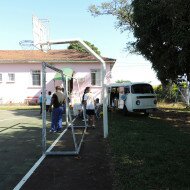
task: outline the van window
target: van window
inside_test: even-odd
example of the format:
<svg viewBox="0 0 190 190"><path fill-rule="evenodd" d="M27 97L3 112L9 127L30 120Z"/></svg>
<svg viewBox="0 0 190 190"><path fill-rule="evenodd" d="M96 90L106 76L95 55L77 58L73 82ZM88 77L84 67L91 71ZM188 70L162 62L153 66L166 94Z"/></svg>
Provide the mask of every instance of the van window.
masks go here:
<svg viewBox="0 0 190 190"><path fill-rule="evenodd" d="M151 94L155 92L154 91L151 85L147 84L134 84L133 86L132 84L131 90L133 94L142 94L147 93Z"/></svg>
<svg viewBox="0 0 190 190"><path fill-rule="evenodd" d="M125 95L126 93L130 93L130 88L129 87L125 87L124 90Z"/></svg>

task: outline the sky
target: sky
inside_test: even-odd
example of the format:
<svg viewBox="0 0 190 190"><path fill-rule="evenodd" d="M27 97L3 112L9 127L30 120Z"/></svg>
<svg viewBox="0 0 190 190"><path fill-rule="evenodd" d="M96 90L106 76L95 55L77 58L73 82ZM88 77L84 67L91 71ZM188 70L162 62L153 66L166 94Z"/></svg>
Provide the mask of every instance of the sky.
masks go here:
<svg viewBox="0 0 190 190"><path fill-rule="evenodd" d="M102 56L113 58L117 59L112 72L113 81L120 80L129 80L133 82L149 82L154 85L159 84L159 82L156 78L156 74L151 68L151 63L145 60L142 56L132 55L125 51L126 44L130 39L131 34L127 32L121 33L121 30L115 28L116 20L113 16L105 16L93 17L88 10L88 7L93 4L97 5L108 0L42 0L8 0L0 2L0 15L1 13L0 24L1 28L0 35L0 50L22 50L22 48L19 44L20 41L25 40L33 40L32 29L32 15L34 15L41 19L49 19L49 24L50 40L79 38L90 42L96 46L100 51Z"/></svg>

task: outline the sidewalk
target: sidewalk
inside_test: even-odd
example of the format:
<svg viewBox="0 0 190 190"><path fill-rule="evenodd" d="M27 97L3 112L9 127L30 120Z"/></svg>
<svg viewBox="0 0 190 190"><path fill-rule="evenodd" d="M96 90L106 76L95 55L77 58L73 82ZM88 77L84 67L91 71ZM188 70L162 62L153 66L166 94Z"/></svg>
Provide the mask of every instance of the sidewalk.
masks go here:
<svg viewBox="0 0 190 190"><path fill-rule="evenodd" d="M107 141L103 137L102 121L98 121L96 125L96 129L88 129L83 142L81 150L79 156L47 156L40 166L39 166L35 172L23 186L21 189L24 190L111 190L113 181L110 166L110 160L107 148Z"/></svg>

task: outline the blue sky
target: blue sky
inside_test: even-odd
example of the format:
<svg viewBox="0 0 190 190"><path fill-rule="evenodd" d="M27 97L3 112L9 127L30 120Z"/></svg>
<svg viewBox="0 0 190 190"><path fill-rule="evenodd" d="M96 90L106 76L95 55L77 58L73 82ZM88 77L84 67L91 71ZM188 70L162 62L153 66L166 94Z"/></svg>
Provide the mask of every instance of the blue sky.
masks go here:
<svg viewBox="0 0 190 190"><path fill-rule="evenodd" d="M129 54L124 51L125 45L130 39L130 35L126 32L122 33L118 30L115 29L115 25L116 21L114 17L110 16L105 16L93 17L88 11L89 5L104 2L107 0L68 0L70 1L62 0L8 0L0 2L0 10L1 16L0 23L1 27L0 44L0 50L22 49L19 44L19 41L26 40L33 40L32 31L32 15L38 16L36 17L49 19L50 23L50 40L80 38L89 41L99 48L103 56L105 56L118 59L114 69L115 69L114 73L116 80L130 80L130 71L132 67L130 63L135 62L134 67L137 69L142 70L147 69L147 63L151 68L151 65L142 58L138 56L132 56L132 62ZM151 81L156 80L154 74L147 80ZM123 76L119 75L120 71L123 71ZM143 81L139 77L138 81ZM130 65L128 68L127 64Z"/></svg>

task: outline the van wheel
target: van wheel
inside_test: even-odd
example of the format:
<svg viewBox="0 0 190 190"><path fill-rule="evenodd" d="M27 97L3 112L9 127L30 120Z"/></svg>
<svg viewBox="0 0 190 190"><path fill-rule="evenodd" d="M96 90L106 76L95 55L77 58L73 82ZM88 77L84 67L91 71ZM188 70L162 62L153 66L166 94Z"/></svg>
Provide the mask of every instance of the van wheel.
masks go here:
<svg viewBox="0 0 190 190"><path fill-rule="evenodd" d="M123 115L126 116L128 112L127 108L124 104L123 111Z"/></svg>

